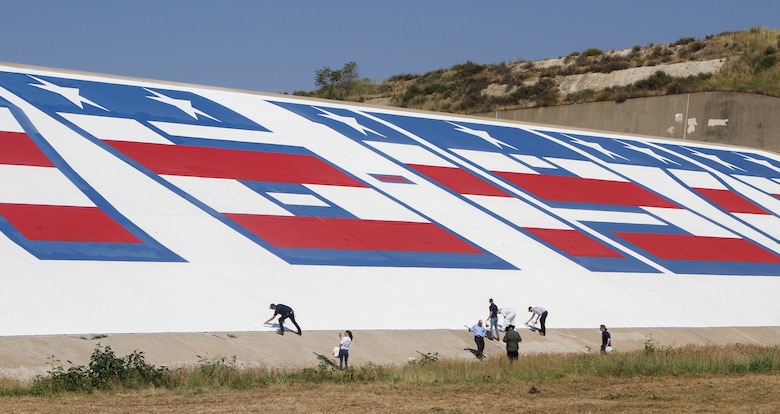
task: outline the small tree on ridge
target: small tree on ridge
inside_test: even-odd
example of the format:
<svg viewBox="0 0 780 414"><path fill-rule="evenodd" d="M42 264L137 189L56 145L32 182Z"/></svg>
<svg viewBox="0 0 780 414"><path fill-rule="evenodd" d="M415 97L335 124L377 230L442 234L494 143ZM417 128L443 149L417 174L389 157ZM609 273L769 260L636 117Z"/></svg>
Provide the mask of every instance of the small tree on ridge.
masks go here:
<svg viewBox="0 0 780 414"><path fill-rule="evenodd" d="M336 99L343 99L348 96L357 81L359 77L356 62L349 62L344 64L342 68L335 70L327 66L315 71L315 83L324 93L325 97Z"/></svg>

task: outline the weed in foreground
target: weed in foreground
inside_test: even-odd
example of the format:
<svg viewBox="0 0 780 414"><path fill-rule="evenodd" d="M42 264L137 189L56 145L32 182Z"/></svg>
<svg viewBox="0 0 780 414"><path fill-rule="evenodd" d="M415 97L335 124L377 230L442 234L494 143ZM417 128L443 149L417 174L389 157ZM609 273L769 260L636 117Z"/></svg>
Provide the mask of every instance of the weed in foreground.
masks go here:
<svg viewBox="0 0 780 414"><path fill-rule="evenodd" d="M34 395L49 395L62 392L78 392L89 391L93 389L112 389L116 388L135 389L151 386L159 387L167 384L169 370L165 367L156 367L145 362L143 352L136 350L122 358L116 356L110 346L102 347L99 343L91 355L89 366L79 365L65 369L53 355L49 358L51 369L47 371L48 376L39 376L34 379L30 387L30 393Z"/></svg>

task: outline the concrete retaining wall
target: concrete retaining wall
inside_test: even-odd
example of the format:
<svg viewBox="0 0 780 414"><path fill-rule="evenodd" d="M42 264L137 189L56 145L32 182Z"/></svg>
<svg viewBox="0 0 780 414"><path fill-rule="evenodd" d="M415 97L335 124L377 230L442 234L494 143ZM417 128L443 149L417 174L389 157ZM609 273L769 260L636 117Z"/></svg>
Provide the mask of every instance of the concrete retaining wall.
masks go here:
<svg viewBox="0 0 780 414"><path fill-rule="evenodd" d="M632 99L619 103L613 101L526 109L479 114L488 117L554 125L701 141L759 148L780 152L780 98L741 93L707 92L699 93Z"/></svg>
<svg viewBox="0 0 780 414"><path fill-rule="evenodd" d="M66 369L80 365L88 365L91 353L99 346L110 346L117 356L125 356L136 350L144 352L147 363L175 368L197 365L204 362L235 358L236 366L243 368L292 369L318 366L317 354L328 355L339 340L337 331L305 331L303 336L292 335L278 336L270 332L218 332L139 334L117 334L98 336L65 335L0 337L0 378L11 378L29 380L52 369L51 357ZM473 336L465 328L461 330L381 330L355 331L355 339L350 349L350 363L357 367L368 363L379 364L403 364L420 357L420 353L434 353L443 358L458 360L475 360ZM641 351L648 342L659 349L689 345L713 345L740 344L764 346L777 346L780 342L780 327L671 328L610 328L616 352ZM518 327L523 340L520 346L520 354L553 353L598 353L600 342L600 332L597 323L590 329L568 329L550 328L545 338L535 334L524 327ZM497 341L486 341L485 354L490 358L506 358L505 343Z"/></svg>

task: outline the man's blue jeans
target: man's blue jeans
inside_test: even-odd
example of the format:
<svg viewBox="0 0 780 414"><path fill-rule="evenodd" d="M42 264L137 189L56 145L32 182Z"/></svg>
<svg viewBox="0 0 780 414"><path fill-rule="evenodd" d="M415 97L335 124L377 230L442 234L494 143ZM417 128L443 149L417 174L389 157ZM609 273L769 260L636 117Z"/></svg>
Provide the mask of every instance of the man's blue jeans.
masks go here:
<svg viewBox="0 0 780 414"><path fill-rule="evenodd" d="M494 339L499 340L499 330L497 325L498 319L498 317L493 317L489 319L490 326L489 331Z"/></svg>

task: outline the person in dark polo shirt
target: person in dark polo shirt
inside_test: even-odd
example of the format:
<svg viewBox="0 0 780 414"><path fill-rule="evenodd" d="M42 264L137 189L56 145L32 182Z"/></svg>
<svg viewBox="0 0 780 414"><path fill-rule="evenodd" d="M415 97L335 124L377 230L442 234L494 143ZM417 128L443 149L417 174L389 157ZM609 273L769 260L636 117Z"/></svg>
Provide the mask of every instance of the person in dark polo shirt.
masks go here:
<svg viewBox="0 0 780 414"><path fill-rule="evenodd" d="M274 304L270 304L270 309L275 310L274 314L265 322L266 324L272 321L277 315L281 315L279 319L279 323L280 329L276 332L281 335L284 335L284 328L283 323L288 317L298 330L296 334L301 335L302 333L301 328L297 323L295 319L294 312L292 308L283 304Z"/></svg>

